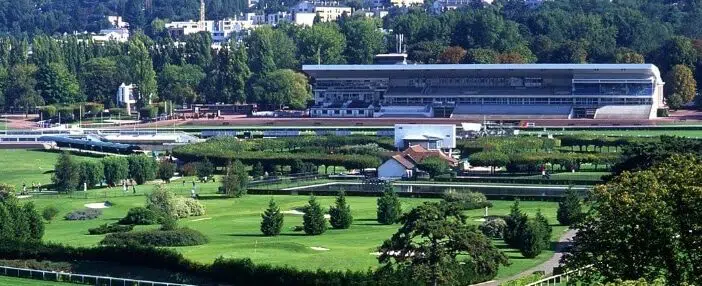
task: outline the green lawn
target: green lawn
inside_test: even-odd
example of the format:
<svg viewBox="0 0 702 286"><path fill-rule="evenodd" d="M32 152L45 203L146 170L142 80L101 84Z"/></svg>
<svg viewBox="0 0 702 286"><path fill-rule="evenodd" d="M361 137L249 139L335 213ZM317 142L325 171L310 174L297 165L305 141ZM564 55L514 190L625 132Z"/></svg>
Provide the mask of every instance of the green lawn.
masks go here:
<svg viewBox="0 0 702 286"><path fill-rule="evenodd" d="M12 184L19 188L24 182L27 186L31 186L32 182L43 184L50 184L55 162L59 155L58 153L31 150L7 149L2 149L0 152L0 168L3 168L0 172L0 182ZM78 156L72 156L77 160L95 160L95 158Z"/></svg>
<svg viewBox="0 0 702 286"><path fill-rule="evenodd" d="M583 130L573 131L551 130L545 132L543 131L533 131L522 131L522 134L526 135L533 134L545 134L547 133L555 135L573 135L582 134L608 136L617 136L626 137L630 136L635 137L639 136L652 137L656 137L662 135L671 135L696 138L702 138L702 130Z"/></svg>
<svg viewBox="0 0 702 286"><path fill-rule="evenodd" d="M321 236L306 236L302 233L292 231L294 226L302 225L302 216L286 214L283 232L279 237L262 237L259 228L261 212L265 209L271 196L261 196L251 195L238 199L224 198L211 194L201 201L207 208L207 216L179 220L179 224L201 231L210 238L210 243L200 246L175 248L189 258L201 262L211 263L216 257L251 258L254 262L291 266L304 269L342 269L364 270L378 266L376 256L372 254L379 245L396 231L399 225L380 225L375 221L376 197L348 197L354 216L354 223L349 230L329 230ZM99 219L91 221L66 221L60 218L69 211L82 208L84 204L103 201L99 199L71 198L48 196L33 198L39 209L52 205L60 209L61 213L57 220L47 224L44 240L80 246L94 246L104 237L87 235L87 229L105 223L112 223L124 216L129 208L144 205L145 200L143 196L112 197L107 200L115 204L112 208L106 209ZM499 278L509 277L531 267L535 266L549 258L554 252L547 251L535 259L525 259L515 250L503 249L510 258L513 265L500 269ZM525 212L532 215L539 209L554 223L557 204L552 202L534 202L526 201L521 203ZM308 196L272 196L284 211L305 206ZM490 211L490 215L504 215L508 213L512 201L494 201L494 206ZM407 210L430 199L420 199L402 198L403 209ZM467 211L470 223L479 224L476 220L482 217L484 210ZM334 197L317 197L322 206L327 207L333 204ZM171 183L172 187L182 194L188 193L180 183ZM203 193L212 192L217 184L202 185ZM565 228L554 227L554 241ZM310 247L320 247L330 249L326 251L314 250ZM496 241L497 247L504 248L502 242ZM156 226L141 226L136 229L152 228Z"/></svg>
<svg viewBox="0 0 702 286"><path fill-rule="evenodd" d="M0 276L0 285L25 286L45 286L43 285L52 286L74 285L76 284L47 281L19 278L12 277Z"/></svg>

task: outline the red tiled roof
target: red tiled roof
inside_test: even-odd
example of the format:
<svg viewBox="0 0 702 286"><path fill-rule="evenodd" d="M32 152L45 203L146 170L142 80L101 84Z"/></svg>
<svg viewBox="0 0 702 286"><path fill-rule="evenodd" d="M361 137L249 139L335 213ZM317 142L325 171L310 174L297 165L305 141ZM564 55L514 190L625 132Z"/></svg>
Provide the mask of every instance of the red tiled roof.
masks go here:
<svg viewBox="0 0 702 286"><path fill-rule="evenodd" d="M420 163L425 159L432 156L437 156L447 161L450 165L455 165L459 162L457 160L449 156L438 150L428 150L420 145L414 145L402 152L404 157L409 159L416 164Z"/></svg>
<svg viewBox="0 0 702 286"><path fill-rule="evenodd" d="M415 164L405 158L400 154L398 154L391 157L407 169L413 169L415 168Z"/></svg>

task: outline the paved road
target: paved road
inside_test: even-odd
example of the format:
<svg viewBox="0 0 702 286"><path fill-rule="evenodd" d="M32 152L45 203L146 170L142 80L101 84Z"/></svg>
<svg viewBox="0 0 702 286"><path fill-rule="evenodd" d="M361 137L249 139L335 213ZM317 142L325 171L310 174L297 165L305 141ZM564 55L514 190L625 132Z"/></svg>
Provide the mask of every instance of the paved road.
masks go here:
<svg viewBox="0 0 702 286"><path fill-rule="evenodd" d="M490 281L475 285L486 286L497 286L501 283L517 279L524 276L531 274L537 271L544 271L547 277L553 273L553 269L559 265L559 262L564 253L564 250L572 243L572 239L575 235L577 231L575 230L569 229L560 238L556 247L554 255L548 260L541 264L532 268L522 272L516 275L502 280L496 281Z"/></svg>

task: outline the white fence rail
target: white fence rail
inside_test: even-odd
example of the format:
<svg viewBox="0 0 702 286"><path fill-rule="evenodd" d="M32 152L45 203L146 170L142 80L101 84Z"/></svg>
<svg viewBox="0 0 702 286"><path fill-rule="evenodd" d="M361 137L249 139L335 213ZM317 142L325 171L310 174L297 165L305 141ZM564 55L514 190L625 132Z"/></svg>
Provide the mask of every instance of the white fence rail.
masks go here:
<svg viewBox="0 0 702 286"><path fill-rule="evenodd" d="M574 270L569 271L564 273L548 277L531 283L525 286L538 286L561 285L565 285L569 281L587 271L591 266L587 266L582 268Z"/></svg>
<svg viewBox="0 0 702 286"><path fill-rule="evenodd" d="M131 279L111 277L59 272L20 268L0 266L0 275L6 276L39 280L63 282L82 284L106 286L193 286L195 285L173 283Z"/></svg>

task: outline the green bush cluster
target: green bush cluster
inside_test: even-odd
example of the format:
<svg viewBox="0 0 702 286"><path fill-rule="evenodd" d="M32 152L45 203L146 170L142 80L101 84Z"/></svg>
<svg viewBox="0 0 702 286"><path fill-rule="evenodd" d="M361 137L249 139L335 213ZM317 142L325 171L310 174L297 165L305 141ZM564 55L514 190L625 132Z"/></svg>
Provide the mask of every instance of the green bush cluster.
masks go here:
<svg viewBox="0 0 702 286"><path fill-rule="evenodd" d="M520 137L483 137L473 140L461 140L457 143L458 147L462 152L463 156L469 156L475 153L482 152L518 153L521 152L536 152L553 150L556 147L561 146L561 142L557 139L534 137L518 136Z"/></svg>
<svg viewBox="0 0 702 286"><path fill-rule="evenodd" d="M110 233L125 232L131 231L133 229L133 225L108 224L104 224L94 228L90 228L88 231L90 235L98 235Z"/></svg>
<svg viewBox="0 0 702 286"><path fill-rule="evenodd" d="M469 158L470 163L474 166L495 167L506 167L508 172L535 172L540 170L543 165L548 164L552 164L559 165L561 169L569 170L572 169L579 169L581 164L586 163L597 165L615 165L620 159L619 154L615 153L532 153L528 152L524 153L513 153L507 154L489 151L491 152L480 152L472 154Z"/></svg>
<svg viewBox="0 0 702 286"><path fill-rule="evenodd" d="M157 185L151 193L147 197L146 208L154 212L159 216L169 216L177 218L184 218L192 216L200 216L205 214L205 207L198 201L191 198L184 198L180 196L176 196L172 191L166 189L164 185Z"/></svg>
<svg viewBox="0 0 702 286"><path fill-rule="evenodd" d="M97 209L85 208L87 209L76 210L66 214L64 218L67 220L92 220L98 218L101 214L102 216L102 210L98 209Z"/></svg>
<svg viewBox="0 0 702 286"><path fill-rule="evenodd" d="M49 207L44 208L42 212L42 216L46 221L50 221L52 220L58 215L59 211L56 207L52 206L47 206Z"/></svg>
<svg viewBox="0 0 702 286"><path fill-rule="evenodd" d="M481 193L477 192L468 192L449 190L443 193L442 197L444 201L458 205L461 209L466 210L481 209L487 207L492 207L492 203L488 201L485 195Z"/></svg>
<svg viewBox="0 0 702 286"><path fill-rule="evenodd" d="M182 229L168 230L154 230L134 232L121 232L108 234L100 243L100 245L121 246L150 246L167 247L190 246L206 244L208 241L207 237L198 231L186 228L180 228Z"/></svg>
<svg viewBox="0 0 702 286"><path fill-rule="evenodd" d="M488 237L495 239L502 239L506 230L507 225L504 219L500 218L488 218L479 226L479 230Z"/></svg>
<svg viewBox="0 0 702 286"><path fill-rule="evenodd" d="M156 224L158 220L158 215L153 211L149 209L142 207L136 207L130 209L125 217L119 220L119 223L125 225L149 225Z"/></svg>

